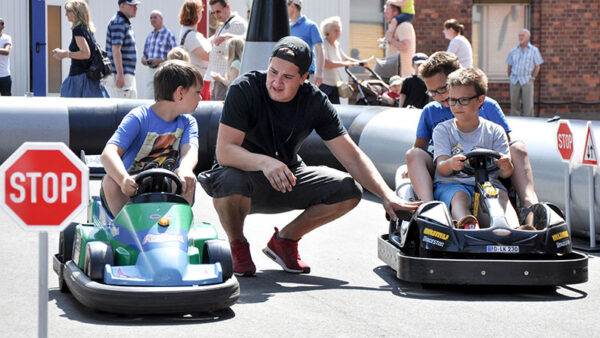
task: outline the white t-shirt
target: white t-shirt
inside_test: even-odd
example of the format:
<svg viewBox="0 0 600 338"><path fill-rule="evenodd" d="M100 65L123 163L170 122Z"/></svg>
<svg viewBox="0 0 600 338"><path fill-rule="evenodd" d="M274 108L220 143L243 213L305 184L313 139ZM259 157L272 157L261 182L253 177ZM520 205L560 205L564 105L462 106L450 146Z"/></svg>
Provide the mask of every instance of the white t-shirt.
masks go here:
<svg viewBox="0 0 600 338"><path fill-rule="evenodd" d="M183 48L189 53L190 57L190 62L196 66L199 69L200 73L204 75L207 69L209 62L201 59L192 53L196 48L201 47L206 51L210 51L210 43L201 33L197 32L194 28L189 26L186 26L181 29L178 42L180 42L185 33L190 30L194 30L192 32L188 33L183 44Z"/></svg>
<svg viewBox="0 0 600 338"><path fill-rule="evenodd" d="M452 39L449 44L447 51L452 53L456 55L462 67L467 68L473 68L472 52L472 48L470 42L462 35L458 35Z"/></svg>
<svg viewBox="0 0 600 338"><path fill-rule="evenodd" d="M10 58L9 60L10 55L0 55L0 77L6 77L11 75L10 72ZM0 48L5 48L7 44L12 46L12 40L10 36L6 34L2 34L2 36L0 36Z"/></svg>
<svg viewBox="0 0 600 338"><path fill-rule="evenodd" d="M341 47L339 41L335 41L333 47L327 39L324 39L323 43L324 51L324 59L331 61L342 61L340 50ZM334 68L324 68L323 75L323 83L330 86L336 86L338 81L343 81L341 73L342 67L338 67Z"/></svg>

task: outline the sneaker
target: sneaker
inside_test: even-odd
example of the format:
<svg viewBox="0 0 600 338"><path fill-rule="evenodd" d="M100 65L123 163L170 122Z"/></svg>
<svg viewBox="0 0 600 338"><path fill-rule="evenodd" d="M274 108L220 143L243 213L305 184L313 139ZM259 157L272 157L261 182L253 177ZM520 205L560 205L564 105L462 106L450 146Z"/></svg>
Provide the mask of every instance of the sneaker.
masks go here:
<svg viewBox="0 0 600 338"><path fill-rule="evenodd" d="M460 219L457 224L457 228L461 229L470 230L474 230L479 229L479 225L478 221L476 217L472 215L467 215Z"/></svg>
<svg viewBox="0 0 600 338"><path fill-rule="evenodd" d="M249 248L249 243L245 240L236 240L230 243L233 262L233 269L236 276L250 277L255 276L256 269L255 265L252 260Z"/></svg>
<svg viewBox="0 0 600 338"><path fill-rule="evenodd" d="M269 241L267 245L263 250L266 255L280 265L286 272L295 273L310 273L310 267L304 262L301 259L297 249L298 241L282 238L279 237L279 231L277 227L275 227L275 232Z"/></svg>

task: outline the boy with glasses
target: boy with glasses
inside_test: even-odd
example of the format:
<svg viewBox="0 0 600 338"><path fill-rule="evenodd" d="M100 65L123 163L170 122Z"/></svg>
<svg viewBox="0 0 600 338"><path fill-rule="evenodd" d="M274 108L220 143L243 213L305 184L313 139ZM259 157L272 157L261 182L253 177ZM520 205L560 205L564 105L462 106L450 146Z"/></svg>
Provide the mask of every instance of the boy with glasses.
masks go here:
<svg viewBox="0 0 600 338"><path fill-rule="evenodd" d="M475 69L466 69L462 68L453 72L449 75L445 87L449 94L447 101L455 118L437 124L433 132L434 148L434 160L436 167L434 182L434 198L444 202L450 210L452 217L458 221L458 228L479 229L478 220L470 212L474 191L474 177L461 172L465 165L466 158L463 154L478 148L490 149L501 153L501 158L496 160L499 170L490 174L490 179L499 192L499 201L505 212L507 222L515 227L519 226L516 213L509 200L507 191L497 177L507 178L512 175L514 168L509 153L509 145L505 131L500 125L479 117L479 111L484 103L487 91L487 77L482 71Z"/></svg>
<svg viewBox="0 0 600 338"><path fill-rule="evenodd" d="M460 68L458 58L453 54L446 52L435 52L420 66L419 75L424 81L427 88L427 94L435 100L424 107L418 124L415 142L413 146L406 154L407 171L401 175L409 178L418 197L425 202L433 200L433 188L432 177L434 172L432 136L435 126L439 123L453 118L448 102L447 75ZM520 217L525 216L527 208L539 202L534 190L532 171L525 143L516 141L510 143L510 153L515 169L511 178L511 182L516 192L520 202ZM486 96L479 112L479 116L502 126L505 131L510 142L509 132L511 131L500 107L497 102ZM526 221L529 225L534 221L530 212Z"/></svg>

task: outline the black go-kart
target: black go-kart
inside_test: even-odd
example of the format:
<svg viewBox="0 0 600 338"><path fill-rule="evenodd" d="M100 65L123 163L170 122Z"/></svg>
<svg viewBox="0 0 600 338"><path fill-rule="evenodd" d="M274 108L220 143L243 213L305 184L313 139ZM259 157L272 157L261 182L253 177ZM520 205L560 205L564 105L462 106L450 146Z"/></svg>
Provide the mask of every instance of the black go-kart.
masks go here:
<svg viewBox="0 0 600 338"><path fill-rule="evenodd" d="M528 212L533 214L535 230L520 230L508 224L498 198L497 188L489 181L489 173L499 169L493 160L500 157L499 153L485 149L478 149L465 154L467 158L463 171L475 177L475 192L473 200L474 213L480 220L481 229L459 229L453 222L447 207L443 202L435 201L422 204L413 215L408 212L398 212L398 221L390 221L389 232L378 239L378 257L396 271L399 280L427 284L552 286L583 283L588 280L588 256L572 251L571 236L562 212L558 207L549 203L539 203L529 208ZM408 199L415 194L410 188L397 190L399 195Z"/></svg>

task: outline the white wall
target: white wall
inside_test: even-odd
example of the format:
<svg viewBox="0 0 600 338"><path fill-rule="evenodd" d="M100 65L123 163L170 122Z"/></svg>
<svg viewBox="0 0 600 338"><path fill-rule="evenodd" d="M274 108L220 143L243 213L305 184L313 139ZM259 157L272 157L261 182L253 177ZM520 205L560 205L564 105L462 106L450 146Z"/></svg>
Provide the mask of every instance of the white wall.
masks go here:
<svg viewBox="0 0 600 338"><path fill-rule="evenodd" d="M12 96L22 96L27 91L29 91L30 64L29 47L29 27L28 23L29 19L28 1L18 0L0 0L0 16L4 19L6 28L4 29L3 33L11 36L13 44L9 55L10 59L10 67L12 83Z"/></svg>

